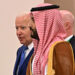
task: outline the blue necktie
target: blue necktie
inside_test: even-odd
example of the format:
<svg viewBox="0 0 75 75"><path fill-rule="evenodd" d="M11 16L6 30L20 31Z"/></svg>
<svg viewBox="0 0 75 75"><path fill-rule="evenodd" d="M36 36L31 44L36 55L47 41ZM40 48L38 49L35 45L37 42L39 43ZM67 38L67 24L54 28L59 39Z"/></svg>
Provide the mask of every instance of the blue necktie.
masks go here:
<svg viewBox="0 0 75 75"><path fill-rule="evenodd" d="M25 59L25 54L26 52L25 51L29 48L25 46L24 45L22 52L20 61L19 65L19 69L21 67Z"/></svg>

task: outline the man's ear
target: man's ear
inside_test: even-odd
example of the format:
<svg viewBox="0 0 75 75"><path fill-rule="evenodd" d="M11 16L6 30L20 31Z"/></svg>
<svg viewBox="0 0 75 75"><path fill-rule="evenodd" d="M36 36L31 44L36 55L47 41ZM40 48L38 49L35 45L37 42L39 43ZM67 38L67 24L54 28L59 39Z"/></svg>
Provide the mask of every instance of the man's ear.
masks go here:
<svg viewBox="0 0 75 75"><path fill-rule="evenodd" d="M35 28L35 23L32 19L31 17L28 24L28 25L30 28L35 29L36 27Z"/></svg>
<svg viewBox="0 0 75 75"><path fill-rule="evenodd" d="M66 30L69 30L71 27L71 23L70 22L66 22L64 25Z"/></svg>

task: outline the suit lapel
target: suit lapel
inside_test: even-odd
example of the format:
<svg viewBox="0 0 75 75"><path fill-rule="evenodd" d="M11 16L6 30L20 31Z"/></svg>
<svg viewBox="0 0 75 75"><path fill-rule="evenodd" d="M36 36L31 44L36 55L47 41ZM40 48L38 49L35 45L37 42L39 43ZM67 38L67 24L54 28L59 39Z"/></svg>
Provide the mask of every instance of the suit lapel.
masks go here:
<svg viewBox="0 0 75 75"><path fill-rule="evenodd" d="M73 36L70 41L70 43L74 41L75 40L75 36Z"/></svg>
<svg viewBox="0 0 75 75"><path fill-rule="evenodd" d="M23 46L22 47L18 49L17 54L17 56L14 69L13 74L14 75L16 75L19 63L22 50Z"/></svg>
<svg viewBox="0 0 75 75"><path fill-rule="evenodd" d="M20 75L20 72L21 74L23 70L25 75L26 73L26 71L29 60L33 53L34 49L32 49L24 61L24 62L21 67L19 71L19 75Z"/></svg>
<svg viewBox="0 0 75 75"><path fill-rule="evenodd" d="M72 45L74 56L74 60L75 58L75 36L73 36L70 41L70 44Z"/></svg>

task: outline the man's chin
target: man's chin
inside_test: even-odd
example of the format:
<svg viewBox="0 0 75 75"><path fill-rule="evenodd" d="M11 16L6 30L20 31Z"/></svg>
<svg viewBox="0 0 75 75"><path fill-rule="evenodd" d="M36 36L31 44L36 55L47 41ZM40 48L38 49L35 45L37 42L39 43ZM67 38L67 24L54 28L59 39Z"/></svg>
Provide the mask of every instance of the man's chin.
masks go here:
<svg viewBox="0 0 75 75"><path fill-rule="evenodd" d="M19 42L22 44L24 44L24 42L22 41Z"/></svg>

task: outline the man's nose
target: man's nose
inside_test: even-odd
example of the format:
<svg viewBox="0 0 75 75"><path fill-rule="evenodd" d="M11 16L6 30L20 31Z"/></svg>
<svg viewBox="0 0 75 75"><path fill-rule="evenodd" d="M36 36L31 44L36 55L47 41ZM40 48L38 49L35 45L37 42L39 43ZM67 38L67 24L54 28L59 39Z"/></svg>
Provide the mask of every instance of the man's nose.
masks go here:
<svg viewBox="0 0 75 75"><path fill-rule="evenodd" d="M17 33L19 36L22 32L23 31L19 28L18 27Z"/></svg>

